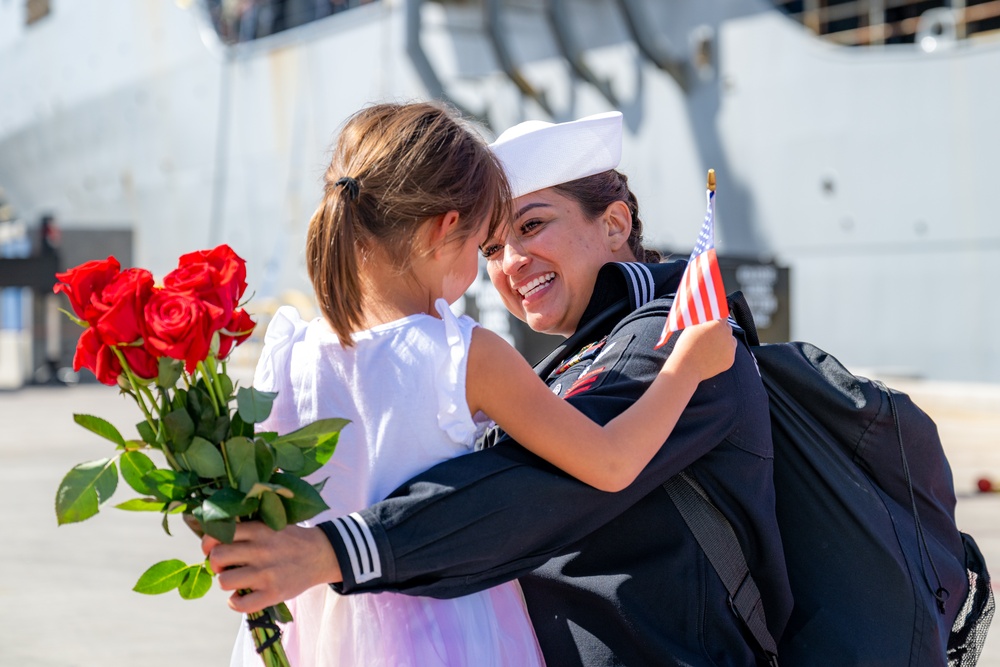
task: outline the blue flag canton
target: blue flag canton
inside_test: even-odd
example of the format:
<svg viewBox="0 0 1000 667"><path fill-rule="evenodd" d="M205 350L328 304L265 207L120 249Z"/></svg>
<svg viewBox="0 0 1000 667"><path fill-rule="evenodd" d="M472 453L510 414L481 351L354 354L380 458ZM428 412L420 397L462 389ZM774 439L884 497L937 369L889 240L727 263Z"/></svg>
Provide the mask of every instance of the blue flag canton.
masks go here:
<svg viewBox="0 0 1000 667"><path fill-rule="evenodd" d="M704 221L693 251L691 257L695 257L714 247L714 193L709 192L709 204Z"/></svg>

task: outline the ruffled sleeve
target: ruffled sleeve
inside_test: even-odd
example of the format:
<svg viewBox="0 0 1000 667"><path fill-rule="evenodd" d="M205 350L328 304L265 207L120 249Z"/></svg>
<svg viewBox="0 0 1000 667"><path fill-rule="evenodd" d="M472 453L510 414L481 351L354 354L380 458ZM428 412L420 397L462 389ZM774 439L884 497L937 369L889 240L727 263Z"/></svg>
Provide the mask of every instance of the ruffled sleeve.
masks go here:
<svg viewBox="0 0 1000 667"><path fill-rule="evenodd" d="M466 374L472 330L478 325L469 317L457 318L444 299L437 299L434 305L444 324L446 344L437 379L438 407L438 425L454 442L471 447L484 428L486 424L474 422L466 397Z"/></svg>
<svg viewBox="0 0 1000 667"><path fill-rule="evenodd" d="M303 336L308 325L293 306L283 306L278 308L268 325L265 333L264 342L254 375L253 387L265 391L280 391L287 380L290 362L289 358L293 344Z"/></svg>
<svg viewBox="0 0 1000 667"><path fill-rule="evenodd" d="M294 345L305 337L309 324L301 318L297 310L290 306L282 306L275 313L268 325L264 338L264 342L254 375L253 386L258 390L277 393L280 398L276 400L268 417L256 425L257 431L269 431L286 432L297 428L297 418L294 412L294 402L290 400L294 393L291 368Z"/></svg>

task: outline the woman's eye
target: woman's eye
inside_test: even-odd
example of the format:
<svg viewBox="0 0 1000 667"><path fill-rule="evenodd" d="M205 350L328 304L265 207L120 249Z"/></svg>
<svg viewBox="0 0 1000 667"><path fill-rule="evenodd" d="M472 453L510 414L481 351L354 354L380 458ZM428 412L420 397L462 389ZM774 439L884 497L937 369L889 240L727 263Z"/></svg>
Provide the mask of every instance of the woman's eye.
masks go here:
<svg viewBox="0 0 1000 667"><path fill-rule="evenodd" d="M520 227L519 231L521 235L525 235L530 233L542 225L542 221L535 219L530 219L532 220L525 221Z"/></svg>
<svg viewBox="0 0 1000 667"><path fill-rule="evenodd" d="M480 247L480 250L483 257L487 259L494 255L501 250L502 246L498 244L492 243L487 243Z"/></svg>

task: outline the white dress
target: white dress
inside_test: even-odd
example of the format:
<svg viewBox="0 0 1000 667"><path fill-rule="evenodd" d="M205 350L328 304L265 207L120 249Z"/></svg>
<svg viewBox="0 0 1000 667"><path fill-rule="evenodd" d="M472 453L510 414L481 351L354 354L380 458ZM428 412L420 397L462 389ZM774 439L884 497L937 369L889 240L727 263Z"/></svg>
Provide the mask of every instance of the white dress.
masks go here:
<svg viewBox="0 0 1000 667"><path fill-rule="evenodd" d="M352 422L341 433L334 457L308 480L328 479L321 493L331 509L310 520L312 525L357 511L379 501L412 476L440 462L470 452L486 418L473 419L465 397L465 374L474 320L453 315L442 299L435 304L443 319L417 314L353 335L355 345L345 349L322 318L305 323L292 307L281 307L269 325L253 383L259 389L278 392L271 415L260 428L285 433L321 418L342 417ZM282 641L293 667L379 666L448 667L528 667L543 663L518 584L514 581L470 596L445 600L388 593L341 596L326 585L313 588L287 603L295 620L284 627ZM233 651L232 666L258 667L261 663L244 622Z"/></svg>

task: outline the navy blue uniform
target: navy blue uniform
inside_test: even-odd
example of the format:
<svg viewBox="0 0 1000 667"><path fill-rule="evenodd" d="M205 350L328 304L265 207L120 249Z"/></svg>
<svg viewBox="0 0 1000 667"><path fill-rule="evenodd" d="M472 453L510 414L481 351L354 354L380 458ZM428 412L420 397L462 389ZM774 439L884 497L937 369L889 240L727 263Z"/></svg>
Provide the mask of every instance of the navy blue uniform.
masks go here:
<svg viewBox="0 0 1000 667"><path fill-rule="evenodd" d="M492 447L440 464L411 480L384 502L334 522L340 530L327 530L345 577L336 589L344 593L391 591L445 598L467 594L519 577L546 661L550 667L586 665L763 665L744 628L728 607L726 590L660 484L686 468L731 522L762 595L770 633L780 638L791 609L791 597L774 510L773 457L766 395L751 353L740 344L732 369L701 383L667 442L633 484L619 493L604 493L573 479L501 434ZM654 351L667 314L666 300L655 297L674 293L685 262L658 264L608 264L600 271L594 293L576 333L538 368L554 391L601 425L609 421L635 401L654 379L673 343Z"/></svg>

